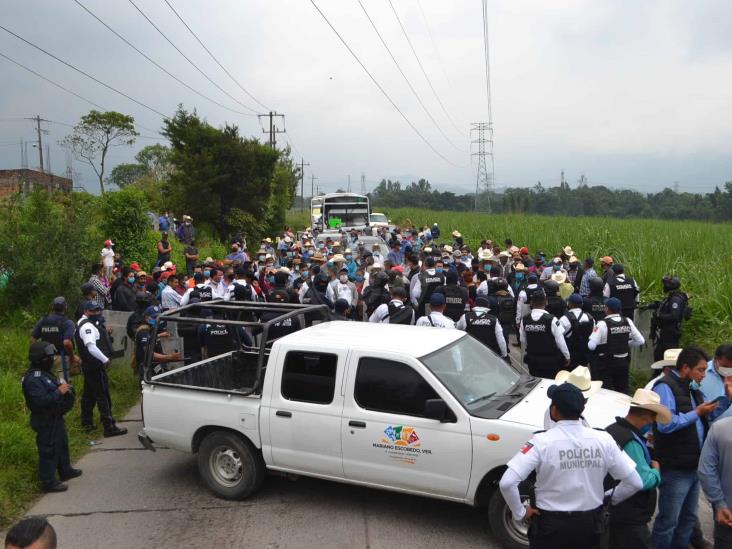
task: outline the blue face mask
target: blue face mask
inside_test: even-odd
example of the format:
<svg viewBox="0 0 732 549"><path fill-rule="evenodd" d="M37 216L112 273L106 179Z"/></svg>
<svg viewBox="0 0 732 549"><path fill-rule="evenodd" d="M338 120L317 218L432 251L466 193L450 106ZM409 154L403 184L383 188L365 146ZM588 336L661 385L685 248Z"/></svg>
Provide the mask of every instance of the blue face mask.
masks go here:
<svg viewBox="0 0 732 549"><path fill-rule="evenodd" d="M274 276L270 276L269 275L268 280L271 284L274 284L275 282L275 278Z"/></svg>
<svg viewBox="0 0 732 549"><path fill-rule="evenodd" d="M641 434L641 435L645 435L650 432L651 432L652 426L652 424L647 424L649 425L646 425L639 430Z"/></svg>
<svg viewBox="0 0 732 549"><path fill-rule="evenodd" d="M153 327L156 325L157 321L155 318L151 318L148 320L148 324Z"/></svg>
<svg viewBox="0 0 732 549"><path fill-rule="evenodd" d="M692 380L690 384L690 388L693 390L701 390L701 387L699 383L694 380Z"/></svg>
<svg viewBox="0 0 732 549"><path fill-rule="evenodd" d="M204 271L204 273L203 273L206 278L210 277L211 272L209 271Z"/></svg>
<svg viewBox="0 0 732 549"><path fill-rule="evenodd" d="M436 273L442 273L444 269L441 267L436 267L435 270Z"/></svg>
<svg viewBox="0 0 732 549"><path fill-rule="evenodd" d="M129 277L127 280L130 285L134 284L135 282L135 277Z"/></svg>
<svg viewBox="0 0 732 549"><path fill-rule="evenodd" d="M360 282L359 283L364 281L364 277L362 276L356 276L355 278L356 282Z"/></svg>
<svg viewBox="0 0 732 549"><path fill-rule="evenodd" d="M486 272L490 272L492 268L493 267L489 264L485 264L487 265L484 265L484 269Z"/></svg>
<svg viewBox="0 0 732 549"><path fill-rule="evenodd" d="M309 274L308 270L303 270L305 271L302 271L301 275L303 279L307 278Z"/></svg>
<svg viewBox="0 0 732 549"><path fill-rule="evenodd" d="M293 252L287 252L287 256L288 258L292 258L294 254Z"/></svg>
<svg viewBox="0 0 732 549"><path fill-rule="evenodd" d="M346 259L349 260L350 260L354 257L351 255L346 255Z"/></svg>
<svg viewBox="0 0 732 549"><path fill-rule="evenodd" d="M515 278L518 280L522 280L524 277L524 273L520 272L518 273L516 273Z"/></svg>
<svg viewBox="0 0 732 549"><path fill-rule="evenodd" d="M556 263L553 267L554 271L560 271L561 269L561 265L557 264Z"/></svg>

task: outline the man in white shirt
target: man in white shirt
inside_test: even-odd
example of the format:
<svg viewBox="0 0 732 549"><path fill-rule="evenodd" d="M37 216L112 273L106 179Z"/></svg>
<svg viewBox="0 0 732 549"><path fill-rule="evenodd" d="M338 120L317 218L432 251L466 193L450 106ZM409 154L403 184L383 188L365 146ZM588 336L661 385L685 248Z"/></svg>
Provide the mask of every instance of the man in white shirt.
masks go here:
<svg viewBox="0 0 732 549"><path fill-rule="evenodd" d="M407 296L405 288L398 286L390 288L390 295L391 299L389 303L379 305L368 319L372 323L382 323L414 325L414 310L407 301Z"/></svg>
<svg viewBox="0 0 732 549"><path fill-rule="evenodd" d="M166 310L180 307L182 296L176 291L180 284L179 279L175 276L171 276L167 278L167 283L161 293L161 306L163 310Z"/></svg>
<svg viewBox="0 0 732 549"><path fill-rule="evenodd" d="M223 270L219 268L213 267L210 272L211 273L210 278L208 282L208 286L212 289L213 299L225 299L227 291L226 293L227 288L223 281Z"/></svg>
<svg viewBox="0 0 732 549"><path fill-rule="evenodd" d="M347 301L352 308L356 306L358 302L358 292L354 283L349 281L348 276L348 270L346 267L342 267L339 272L338 278L328 283L326 294L327 299L329 299L331 303L335 303L339 299L343 299Z"/></svg>
<svg viewBox="0 0 732 549"><path fill-rule="evenodd" d="M585 366L589 364L588 340L595 326L594 319L588 314L582 310L583 299L579 294L575 293L570 296L568 300L569 309L564 316L560 317L560 323L564 331L565 337L570 354L571 361L570 368L574 368L581 365Z"/></svg>
<svg viewBox="0 0 732 549"><path fill-rule="evenodd" d="M114 257L115 253L112 248L114 244L111 240L105 240L104 247L101 251L102 261L104 269L105 278L111 282L111 280L114 268Z"/></svg>
<svg viewBox="0 0 732 549"><path fill-rule="evenodd" d="M427 326L443 328L455 328L455 324L453 320L443 314L446 306L445 296L441 293L433 293L429 301L431 312L427 315L423 316L416 321L416 326Z"/></svg>

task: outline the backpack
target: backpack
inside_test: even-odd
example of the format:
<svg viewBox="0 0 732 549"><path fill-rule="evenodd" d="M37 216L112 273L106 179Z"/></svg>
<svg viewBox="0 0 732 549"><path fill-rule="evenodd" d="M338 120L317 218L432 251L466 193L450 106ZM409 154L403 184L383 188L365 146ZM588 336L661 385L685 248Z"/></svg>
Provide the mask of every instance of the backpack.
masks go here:
<svg viewBox="0 0 732 549"><path fill-rule="evenodd" d="M385 321L388 317L390 324L398 324L411 325L413 316L413 309L410 304L406 303L401 307L392 306L391 302L388 305L389 311L384 318Z"/></svg>
<svg viewBox="0 0 732 549"><path fill-rule="evenodd" d="M245 286L241 284L237 284L233 284L234 288L232 296L235 301L254 301L252 288L249 284Z"/></svg>
<svg viewBox="0 0 732 549"><path fill-rule="evenodd" d="M498 297L498 312L497 316L500 323L503 324L511 324L515 323L516 311L516 305L512 297Z"/></svg>
<svg viewBox="0 0 732 549"><path fill-rule="evenodd" d="M369 317L379 305L388 303L390 298L389 294L383 286L376 289L372 286L368 286L363 295L364 302L366 306L366 312Z"/></svg>

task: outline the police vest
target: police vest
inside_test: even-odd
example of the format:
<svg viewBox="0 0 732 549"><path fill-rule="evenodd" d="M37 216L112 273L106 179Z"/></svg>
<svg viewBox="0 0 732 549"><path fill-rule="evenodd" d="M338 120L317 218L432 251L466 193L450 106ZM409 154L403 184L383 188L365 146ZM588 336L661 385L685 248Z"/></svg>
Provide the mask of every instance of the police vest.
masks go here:
<svg viewBox="0 0 732 549"><path fill-rule="evenodd" d="M192 291L190 297L198 298L200 302L213 301L213 290L210 286L204 285L196 285Z"/></svg>
<svg viewBox="0 0 732 549"><path fill-rule="evenodd" d="M607 327L607 336L606 343L598 348L598 354L602 357L610 357L614 355L620 355L629 353L629 344L631 332L631 328L628 319L623 316L618 319L605 318L604 321Z"/></svg>
<svg viewBox="0 0 732 549"><path fill-rule="evenodd" d="M460 287L455 284L444 285L443 292L445 296L446 308L443 314L456 322L458 321L465 311L465 306L467 302L468 295L466 289Z"/></svg>
<svg viewBox="0 0 732 549"><path fill-rule="evenodd" d="M225 324L210 324L206 326L206 347L209 358L227 353L239 348L235 335L232 330L235 329Z"/></svg>
<svg viewBox="0 0 732 549"><path fill-rule="evenodd" d="M701 452L697 431L696 422L692 422L686 426L671 433L660 433L655 422L653 426L655 455L664 467L689 470L696 470ZM657 381L654 387L665 383L672 391L675 401L677 414L682 414L694 410L694 403L699 404L705 401L701 392L690 388L690 380L682 380L672 372L667 374ZM703 415L700 419L703 425L705 438L709 427L707 418ZM690 399L693 394L694 402Z"/></svg>
<svg viewBox="0 0 732 549"><path fill-rule="evenodd" d="M76 345L83 363L88 366L102 366L101 361L92 355L82 340L80 335L85 325L90 324L97 328L100 337L96 341L96 345L101 352L110 359L112 352L112 348L111 341L105 327L102 323L93 321L87 318L78 325L75 337L76 341Z"/></svg>
<svg viewBox="0 0 732 549"><path fill-rule="evenodd" d="M517 311L516 303L513 298L508 295L504 296L495 296L496 301L495 312L499 322L503 325L506 324L514 324L516 317L516 309Z"/></svg>
<svg viewBox="0 0 732 549"><path fill-rule="evenodd" d="M656 508L657 492L656 487L649 490L642 490L619 504L611 506L610 511L613 523L645 525L649 522ZM608 426L606 430L613 438L622 450L629 442L634 441L641 445L644 449L646 462L650 467L650 455L644 439L636 429L623 418L617 417L615 423Z"/></svg>
<svg viewBox="0 0 732 549"><path fill-rule="evenodd" d="M526 294L527 299L527 303L531 303L531 300L534 294L540 291L544 291L536 284L530 284L526 286L524 290Z"/></svg>
<svg viewBox="0 0 732 549"><path fill-rule="evenodd" d="M497 354L500 355L501 351L495 334L496 324L498 320L496 317L486 312L481 312L471 311L465 314L466 332L478 340Z"/></svg>
<svg viewBox="0 0 732 549"><path fill-rule="evenodd" d="M431 275L427 271L420 273L419 278L421 290L420 300L420 304L428 303L432 294L437 287L444 285L445 277L444 273L436 273Z"/></svg>
<svg viewBox="0 0 732 549"><path fill-rule="evenodd" d="M396 324L411 325L413 318L413 310L411 306L405 303L398 305L391 301L388 304L388 316L389 324Z"/></svg>
<svg viewBox="0 0 732 549"><path fill-rule="evenodd" d="M629 277L625 277L624 280L619 280L617 277L607 282L610 289L610 297L615 297L619 299L623 310L636 309L636 304L635 299L638 293L633 278Z"/></svg>
<svg viewBox="0 0 732 549"><path fill-rule="evenodd" d="M63 352L63 325L66 321L66 318L60 318L54 319L49 316L45 316L41 321L40 326L40 339L44 341L52 344L56 347L56 351L59 353Z"/></svg>
<svg viewBox="0 0 732 549"><path fill-rule="evenodd" d="M538 320L533 320L530 313L523 318L523 324L526 341L526 355L555 357L561 353L557 345L552 330L552 323L556 320L553 316L546 311Z"/></svg>
<svg viewBox="0 0 732 549"><path fill-rule="evenodd" d="M252 289L250 285L246 285L235 283L233 285L232 299L236 301L253 301L252 293Z"/></svg>
<svg viewBox="0 0 732 549"><path fill-rule="evenodd" d="M603 296L591 296L589 300L588 306L586 310L593 318L597 322L601 321L606 316L605 299Z"/></svg>
<svg viewBox="0 0 732 549"><path fill-rule="evenodd" d="M593 329L593 323L589 321L589 317L582 311L579 318L569 312L565 316L570 321L571 329L570 336L566 338L568 347L570 354L573 358L578 357L585 357L588 353L588 349L587 345ZM586 317L586 321L582 322L582 317Z"/></svg>

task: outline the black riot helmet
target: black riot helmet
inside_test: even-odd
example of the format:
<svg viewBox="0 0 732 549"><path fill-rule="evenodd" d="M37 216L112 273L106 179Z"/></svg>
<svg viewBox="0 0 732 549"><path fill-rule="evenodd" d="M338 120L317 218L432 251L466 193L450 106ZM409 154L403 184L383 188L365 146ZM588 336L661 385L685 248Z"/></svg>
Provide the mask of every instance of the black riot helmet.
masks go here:
<svg viewBox="0 0 732 549"><path fill-rule="evenodd" d="M498 291L502 290L507 291L508 289L508 283L506 279L501 277L502 278L499 278L495 279L494 286L495 291Z"/></svg>
<svg viewBox="0 0 732 549"><path fill-rule="evenodd" d="M598 277L593 277L595 278L590 279L589 284L590 295L595 296L602 296L605 284L602 279Z"/></svg>
<svg viewBox="0 0 732 549"><path fill-rule="evenodd" d="M547 296L548 297L557 295L559 290L559 285L556 281L552 280L545 280L543 284L544 290Z"/></svg>
<svg viewBox="0 0 732 549"><path fill-rule="evenodd" d="M38 341L31 344L29 350L29 359L32 365L49 371L53 365L54 359L57 352L56 348L53 344L43 341Z"/></svg>
<svg viewBox="0 0 732 549"><path fill-rule="evenodd" d="M662 280L663 287L665 292L669 292L677 290L680 288L680 281L678 277L672 276L664 276Z"/></svg>

